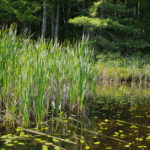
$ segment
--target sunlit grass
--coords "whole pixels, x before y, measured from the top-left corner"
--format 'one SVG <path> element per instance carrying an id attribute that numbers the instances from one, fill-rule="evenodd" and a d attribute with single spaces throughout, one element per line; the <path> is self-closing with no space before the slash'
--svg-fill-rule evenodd
<path id="1" fill-rule="evenodd" d="M 123 81 L 138 81 L 142 82 L 143 81 L 150 81 L 150 62 L 149 57 L 148 55 L 144 55 L 146 56 L 142 58 L 139 56 L 132 56 L 128 58 L 121 56 L 121 54 L 119 53 L 109 53 L 109 52 L 105 54 L 99 54 L 97 57 L 97 61 L 96 65 L 99 71 L 99 75 L 102 75 L 104 80 Z"/>
<path id="2" fill-rule="evenodd" d="M 22 37 L 16 37 L 16 29 L 14 24 L 8 31 L 0 31 L 0 36 L 2 37 L 0 45 L 0 51 L 1 55 L 0 60 L 0 68 L 1 72 L 0 81 L 0 100 L 4 102 L 6 111 L 7 118 L 21 123 L 22 122 L 27 126 L 30 122 L 30 118 L 35 119 L 38 124 L 43 121 L 48 114 L 48 109 L 53 109 L 58 112 L 68 107 L 71 112 L 76 108 L 78 111 L 82 109 L 84 99 L 87 94 L 88 83 L 93 91 L 93 97 L 95 94 L 96 88 L 97 70 L 94 68 L 93 53 L 87 46 L 88 39 L 83 38 L 80 42 L 74 44 L 74 47 L 70 47 L 68 42 L 66 47 L 64 47 L 57 42 L 53 45 L 51 41 L 47 42 L 42 42 L 40 39 L 36 42 L 32 42 L 28 36 L 28 38 Z"/>

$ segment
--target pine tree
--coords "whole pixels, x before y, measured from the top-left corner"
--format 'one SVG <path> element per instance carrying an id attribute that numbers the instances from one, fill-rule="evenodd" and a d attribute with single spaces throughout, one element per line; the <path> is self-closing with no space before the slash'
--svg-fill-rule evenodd
<path id="1" fill-rule="evenodd" d="M 97 1 L 99 2 L 94 2 L 94 5 L 89 9 L 90 11 L 90 17 L 84 16 L 74 18 L 69 20 L 69 23 L 73 23 L 73 24 L 81 26 L 82 25 L 86 27 L 86 26 L 90 26 L 90 36 L 91 34 L 92 38 L 90 41 L 94 46 L 97 50 L 101 51 L 103 50 L 116 52 L 120 51 L 121 53 L 125 53 L 126 55 L 131 54 L 141 48 L 145 48 L 146 46 L 150 46 L 149 42 L 144 42 L 141 38 L 141 40 L 137 38 L 136 33 L 138 33 L 140 29 L 138 29 L 135 21 L 132 16 L 129 16 L 129 14 L 134 14 L 134 9 L 132 8 L 127 8 L 126 4 L 121 3 L 113 4 L 109 2 L 103 1 L 105 2 Z"/>

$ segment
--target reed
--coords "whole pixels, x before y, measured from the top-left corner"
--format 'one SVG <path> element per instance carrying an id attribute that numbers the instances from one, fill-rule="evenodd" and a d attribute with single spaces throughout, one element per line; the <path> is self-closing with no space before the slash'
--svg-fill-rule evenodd
<path id="1" fill-rule="evenodd" d="M 86 89 L 88 84 L 92 85 L 93 82 L 93 91 L 96 91 L 95 80 L 89 80 L 89 77 L 92 76 L 96 79 L 97 73 L 96 68 L 94 68 L 93 53 L 88 46 L 88 38 L 83 37 L 81 41 L 77 42 L 73 47 L 70 46 L 69 41 L 64 44 L 60 45 L 57 41 L 52 45 L 52 41 L 44 42 L 40 39 L 36 42 L 34 42 L 28 37 L 22 36 L 16 37 L 16 26 L 12 25 L 9 30 L 1 30 L 0 34 L 2 38 L 0 44 L 0 51 L 1 55 L 0 59 L 1 65 L 0 63 L 1 74 L 0 79 L 1 83 L 0 88 L 1 88 L 0 92 L 0 100 L 4 102 L 7 116 L 11 121 L 17 122 L 27 126 L 33 118 L 38 125 L 43 121 L 48 114 L 48 111 L 51 109 L 58 112 L 64 110 L 68 107 L 71 112 L 76 108 L 78 111 L 82 109 L 85 96 Z"/>

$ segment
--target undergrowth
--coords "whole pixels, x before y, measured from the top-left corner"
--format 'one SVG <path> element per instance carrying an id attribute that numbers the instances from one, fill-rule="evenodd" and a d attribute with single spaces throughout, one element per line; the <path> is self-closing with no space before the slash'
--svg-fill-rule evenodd
<path id="1" fill-rule="evenodd" d="M 150 62 L 149 55 L 145 55 L 144 57 L 140 57 L 140 55 L 136 55 L 128 57 L 124 57 L 119 53 L 102 53 L 97 56 L 97 60 L 96 67 L 97 67 L 99 71 L 99 76 L 100 74 L 103 78 L 104 79 L 108 81 L 108 80 L 119 81 L 131 81 L 129 82 L 136 81 L 140 81 L 138 82 L 146 81 L 150 82 Z"/>

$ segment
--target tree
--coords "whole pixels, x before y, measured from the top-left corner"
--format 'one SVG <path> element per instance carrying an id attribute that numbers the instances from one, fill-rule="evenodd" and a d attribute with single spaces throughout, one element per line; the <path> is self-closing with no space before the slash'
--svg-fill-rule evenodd
<path id="1" fill-rule="evenodd" d="M 47 8 L 46 3 L 47 5 L 47 0 L 44 0 L 43 12 L 43 16 L 42 27 L 41 36 L 42 42 L 44 40 L 46 31 L 47 21 Z"/>
<path id="2" fill-rule="evenodd" d="M 31 22 L 37 24 L 41 19 L 37 17 L 36 16 L 36 12 L 40 10 L 41 8 L 39 4 L 38 3 L 26 0 L 27 1 L 19 0 L 15 1 L 11 0 L 7 1 L 9 0 L 1 0 L 1 10 L 3 10 L 3 11 L 8 13 L 10 15 L 15 14 L 17 19 L 23 23 L 24 22 Z"/>
<path id="3" fill-rule="evenodd" d="M 78 17 L 69 20 L 69 23 L 73 23 L 73 24 L 81 26 L 82 25 L 86 27 L 87 26 L 91 26 L 90 31 L 94 36 L 91 42 L 99 51 L 99 47 L 102 51 L 103 49 L 111 51 L 121 51 L 122 53 L 126 53 L 126 55 L 133 53 L 136 50 L 141 48 L 145 48 L 146 46 L 150 46 L 150 44 L 149 43 L 142 40 L 137 39 L 137 38 L 134 34 L 140 31 L 137 27 L 136 29 L 136 23 L 132 16 L 130 18 L 129 15 L 135 11 L 131 8 L 127 8 L 127 6 L 121 2 L 116 4 L 111 3 L 106 1 L 102 2 L 103 1 L 97 1 L 99 2 L 94 2 L 94 5 L 89 9 L 91 18 L 86 16 Z"/>
<path id="4" fill-rule="evenodd" d="M 0 0 L 0 29 L 4 24 L 8 24 L 8 27 L 14 22 L 18 23 L 17 28 L 17 34 L 19 35 L 22 31 L 28 27 L 30 32 L 34 33 L 33 38 L 35 40 L 39 37 L 53 40 L 53 43 L 57 37 L 59 41 L 62 42 L 66 41 L 66 39 L 72 42 L 74 38 L 81 39 L 83 32 L 86 36 L 90 35 L 89 36 L 90 41 L 94 48 L 100 51 L 104 49 L 111 51 L 120 51 L 123 53 L 131 54 L 139 50 L 143 51 L 143 48 L 147 49 L 149 45 L 150 39 L 149 33 L 150 29 L 149 13 L 150 1 L 146 0 L 106 0 L 95 2 L 93 6 L 92 5 L 94 0 L 48 0 L 42 0 L 38 1 L 30 0 L 15 0 L 17 1 L 9 0 Z M 72 24 L 68 22 L 69 18 L 76 18 L 72 20 Z M 79 25 L 74 27 L 74 24 Z"/>
<path id="5" fill-rule="evenodd" d="M 143 38 L 143 40 L 148 41 L 150 42 L 150 34 L 149 36 L 150 30 L 150 1 L 148 0 L 141 0 L 143 1 L 137 0 L 133 0 L 133 1 L 136 5 L 135 10 L 136 8 L 136 20 L 139 28 L 141 28 L 140 38 Z"/>
<path id="6" fill-rule="evenodd" d="M 8 27 L 14 22 L 18 23 L 17 28 L 17 34 L 28 27 L 30 32 L 34 33 L 33 38 L 36 39 L 41 36 L 42 40 L 45 38 L 53 39 L 51 40 L 55 41 L 58 36 L 59 40 L 63 41 L 67 39 L 71 40 L 76 37 L 80 37 L 82 35 L 83 31 L 83 27 L 75 27 L 72 25 L 68 23 L 68 21 L 70 17 L 74 17 L 81 14 L 81 15 L 87 13 L 86 11 L 88 10 L 87 5 L 89 3 L 89 0 L 87 1 L 88 3 L 87 3 L 83 0 L 49 0 L 51 1 L 43 0 L 38 1 L 30 0 L 15 0 L 17 1 L 9 0 L 1 0 L 0 3 L 0 21 L 1 27 L 4 23 L 8 25 Z"/>

